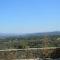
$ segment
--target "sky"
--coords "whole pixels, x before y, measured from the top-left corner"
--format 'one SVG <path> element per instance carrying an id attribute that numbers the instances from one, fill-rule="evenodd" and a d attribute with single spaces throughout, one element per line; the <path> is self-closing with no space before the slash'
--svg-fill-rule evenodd
<path id="1" fill-rule="evenodd" d="M 60 31 L 60 0 L 0 0 L 0 32 L 3 33 L 28 33 L 43 32 L 56 31 Z"/>

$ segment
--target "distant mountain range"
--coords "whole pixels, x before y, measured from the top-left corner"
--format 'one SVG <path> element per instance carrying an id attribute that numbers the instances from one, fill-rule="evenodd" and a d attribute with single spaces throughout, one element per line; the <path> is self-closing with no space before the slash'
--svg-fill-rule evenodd
<path id="1" fill-rule="evenodd" d="M 24 34 L 19 34 L 21 35 L 17 34 L 12 34 L 0 33 L 0 38 L 3 37 L 15 36 L 24 36 L 22 37 L 27 36 L 39 36 L 50 35 L 60 35 L 60 31 L 55 31 L 53 32 L 48 32 L 36 33 Z"/>
<path id="2" fill-rule="evenodd" d="M 60 31 L 56 31 L 52 32 L 48 32 L 36 33 L 33 35 L 60 35 Z"/>

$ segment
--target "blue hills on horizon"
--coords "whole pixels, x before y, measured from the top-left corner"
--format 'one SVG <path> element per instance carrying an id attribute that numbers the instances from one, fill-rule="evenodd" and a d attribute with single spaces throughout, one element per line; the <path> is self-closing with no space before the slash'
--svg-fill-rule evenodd
<path id="1" fill-rule="evenodd" d="M 9 34 L 5 33 L 0 33 L 0 37 L 4 37 L 13 36 L 39 36 L 50 35 L 60 35 L 60 31 L 55 31 L 51 32 L 43 32 L 33 33 L 21 34 L 14 34 L 10 33 L 12 34 L 8 33 Z"/>

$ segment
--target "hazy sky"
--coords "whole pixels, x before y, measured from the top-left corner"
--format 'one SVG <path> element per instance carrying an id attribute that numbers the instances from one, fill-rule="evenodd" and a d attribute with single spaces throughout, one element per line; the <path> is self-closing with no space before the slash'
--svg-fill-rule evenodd
<path id="1" fill-rule="evenodd" d="M 0 32 L 11 33 L 31 33 L 34 32 L 32 33 L 36 32 L 40 32 L 55 31 L 60 31 L 60 0 L 0 0 Z"/>

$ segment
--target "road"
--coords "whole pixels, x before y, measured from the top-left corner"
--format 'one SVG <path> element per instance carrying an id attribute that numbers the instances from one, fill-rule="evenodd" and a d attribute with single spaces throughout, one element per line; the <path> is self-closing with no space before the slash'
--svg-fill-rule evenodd
<path id="1" fill-rule="evenodd" d="M 47 47 L 45 48 L 33 48 L 21 49 L 8 49 L 0 50 L 1 51 L 17 51 L 28 50 L 32 50 L 43 49 L 53 49 L 60 48 L 60 47 Z"/>

